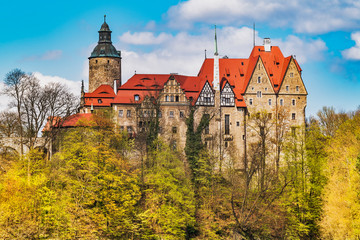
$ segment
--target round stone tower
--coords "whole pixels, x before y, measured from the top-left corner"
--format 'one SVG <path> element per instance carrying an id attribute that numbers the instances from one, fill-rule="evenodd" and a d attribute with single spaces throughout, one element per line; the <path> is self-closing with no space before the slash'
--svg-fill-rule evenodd
<path id="1" fill-rule="evenodd" d="M 106 16 L 104 16 L 104 22 L 101 27 L 99 31 L 99 38 L 98 45 L 94 49 L 91 54 L 89 58 L 89 92 L 92 92 L 100 86 L 100 85 L 105 84 L 109 85 L 114 88 L 114 83 L 116 80 L 116 87 L 121 86 L 121 52 L 116 50 L 116 48 L 112 45 L 111 36 L 112 30 L 111 32 L 108 25 L 106 22 Z M 116 94 L 117 90 L 118 89 L 114 89 Z"/>

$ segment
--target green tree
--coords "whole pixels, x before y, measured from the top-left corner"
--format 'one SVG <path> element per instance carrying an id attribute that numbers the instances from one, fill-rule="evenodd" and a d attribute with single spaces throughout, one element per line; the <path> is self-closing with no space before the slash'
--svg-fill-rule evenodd
<path id="1" fill-rule="evenodd" d="M 194 227 L 195 222 L 194 215 L 195 208 L 193 199 L 194 195 L 190 179 L 186 173 L 184 163 L 176 152 L 170 149 L 167 145 L 160 141 L 155 141 L 153 149 L 149 155 L 149 160 L 151 163 L 145 172 L 144 181 L 145 186 L 144 193 L 144 201 L 143 205 L 144 211 L 141 215 L 143 222 L 143 232 L 142 237 L 150 239 L 183 239 L 187 238 Z M 150 230 L 146 233 L 145 229 Z"/>
<path id="2" fill-rule="evenodd" d="M 140 197 L 140 191 L 137 180 L 136 174 L 131 171 L 127 163 L 115 149 L 111 148 L 111 145 L 114 141 L 114 136 L 110 130 L 105 130 L 94 128 L 83 128 L 79 127 L 66 134 L 63 142 L 62 149 L 55 157 L 58 166 L 63 165 L 60 173 L 61 181 L 56 183 L 59 186 L 64 186 L 64 191 L 69 194 L 71 201 L 69 205 L 68 211 L 72 213 L 72 218 L 76 219 L 74 238 L 87 236 L 91 238 L 98 237 L 105 239 L 122 238 L 131 238 L 137 227 L 135 223 L 136 215 L 136 205 Z"/>
<path id="3" fill-rule="evenodd" d="M 359 198 L 360 188 L 360 176 L 358 168 L 358 161 L 360 153 L 360 115 L 356 114 L 353 118 L 342 124 L 330 141 L 326 149 L 327 155 L 326 173 L 327 181 L 324 191 L 324 199 L 323 216 L 321 223 L 322 239 L 360 239 L 360 202 Z"/>

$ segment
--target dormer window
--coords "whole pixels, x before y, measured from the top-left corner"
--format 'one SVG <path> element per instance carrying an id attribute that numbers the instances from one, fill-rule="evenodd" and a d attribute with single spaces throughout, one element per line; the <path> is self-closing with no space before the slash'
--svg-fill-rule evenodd
<path id="1" fill-rule="evenodd" d="M 98 103 L 102 104 L 100 103 L 102 103 L 102 99 L 98 99 Z"/>
<path id="2" fill-rule="evenodd" d="M 134 99 L 135 101 L 139 101 L 140 99 L 139 95 L 134 95 Z"/>

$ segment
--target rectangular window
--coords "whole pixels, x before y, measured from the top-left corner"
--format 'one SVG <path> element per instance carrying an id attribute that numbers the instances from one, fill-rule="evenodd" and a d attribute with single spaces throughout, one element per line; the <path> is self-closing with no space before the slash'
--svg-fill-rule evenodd
<path id="1" fill-rule="evenodd" d="M 298 93 L 299 90 L 299 86 L 296 86 L 296 90 Z"/>
<path id="2" fill-rule="evenodd" d="M 127 132 L 130 133 L 132 133 L 132 127 L 130 126 L 127 127 Z"/>
<path id="3" fill-rule="evenodd" d="M 296 118 L 296 114 L 294 113 L 292 113 L 292 120 L 295 120 Z"/>
<path id="4" fill-rule="evenodd" d="M 182 111 L 180 111 L 180 118 L 184 118 L 184 112 Z"/>
<path id="5" fill-rule="evenodd" d="M 249 105 L 253 105 L 253 99 L 249 99 Z"/>
<path id="6" fill-rule="evenodd" d="M 280 106 L 283 106 L 284 104 L 284 100 L 282 99 L 280 99 Z"/>
<path id="7" fill-rule="evenodd" d="M 259 75 L 257 83 L 261 83 L 261 77 Z"/>
<path id="8" fill-rule="evenodd" d="M 173 140 L 170 144 L 170 145 L 174 151 L 177 149 L 177 144 L 176 140 Z"/>
<path id="9" fill-rule="evenodd" d="M 292 78 L 293 77 L 293 73 L 290 73 L 290 77 Z"/>
<path id="10" fill-rule="evenodd" d="M 174 118 L 174 111 L 170 111 L 169 113 L 169 117 L 172 118 Z"/>
<path id="11" fill-rule="evenodd" d="M 209 125 L 206 126 L 204 132 L 205 130 L 205 134 L 209 134 Z"/>
<path id="12" fill-rule="evenodd" d="M 236 124 L 239 128 L 240 125 L 240 122 L 238 120 Z"/>
<path id="13" fill-rule="evenodd" d="M 119 113 L 118 115 L 121 119 L 123 116 L 123 110 L 119 110 Z"/>
<path id="14" fill-rule="evenodd" d="M 296 100 L 294 99 L 292 99 L 292 105 L 295 106 L 296 104 Z"/>
<path id="15" fill-rule="evenodd" d="M 128 118 L 131 117 L 131 110 L 127 110 L 127 116 Z"/>
<path id="16" fill-rule="evenodd" d="M 286 91 L 289 91 L 289 86 L 286 86 Z"/>
<path id="17" fill-rule="evenodd" d="M 162 112 L 160 111 L 158 111 L 158 117 L 161 118 L 162 116 Z"/>
<path id="18" fill-rule="evenodd" d="M 225 117 L 225 134 L 230 134 L 230 122 L 229 121 L 230 115 L 226 114 Z"/>
<path id="19" fill-rule="evenodd" d="M 260 98 L 262 97 L 262 95 L 261 91 L 257 91 L 257 97 Z"/>
<path id="20" fill-rule="evenodd" d="M 177 127 L 172 127 L 172 133 L 175 133 L 173 134 L 177 133 Z"/>
<path id="21" fill-rule="evenodd" d="M 270 107 L 272 103 L 272 99 L 268 99 L 268 103 Z"/>

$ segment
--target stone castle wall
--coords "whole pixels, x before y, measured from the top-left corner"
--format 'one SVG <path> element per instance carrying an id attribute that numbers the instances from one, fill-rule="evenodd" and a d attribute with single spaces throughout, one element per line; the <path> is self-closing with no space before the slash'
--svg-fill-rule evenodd
<path id="1" fill-rule="evenodd" d="M 101 85 L 103 84 L 107 84 L 111 86 L 112 87 L 114 87 L 114 80 L 120 80 L 120 85 L 121 83 L 121 63 L 120 58 L 100 57 L 98 58 L 90 58 L 89 61 L 89 92 L 93 92 L 96 89 Z"/>

